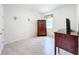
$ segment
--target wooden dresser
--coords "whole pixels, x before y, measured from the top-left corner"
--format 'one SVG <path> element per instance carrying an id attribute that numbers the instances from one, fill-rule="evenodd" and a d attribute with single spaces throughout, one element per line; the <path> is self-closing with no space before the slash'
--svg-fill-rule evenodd
<path id="1" fill-rule="evenodd" d="M 78 55 L 78 35 L 76 33 L 72 32 L 69 34 L 68 34 L 65 32 L 57 32 L 53 33 L 55 34 L 55 56 L 56 54 L 56 47 L 63 49 L 73 54 Z M 59 51 L 59 50 L 58 49 L 58 51 Z"/>

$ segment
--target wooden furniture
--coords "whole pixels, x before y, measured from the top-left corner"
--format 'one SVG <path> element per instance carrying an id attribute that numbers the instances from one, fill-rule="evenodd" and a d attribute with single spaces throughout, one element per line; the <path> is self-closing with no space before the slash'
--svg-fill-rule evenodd
<path id="1" fill-rule="evenodd" d="M 46 24 L 46 20 L 37 20 L 37 36 L 46 36 L 47 35 Z"/>
<path id="2" fill-rule="evenodd" d="M 78 55 L 78 37 L 76 33 L 72 32 L 69 34 L 68 35 L 65 31 L 64 33 L 62 32 L 57 32 L 53 33 L 55 34 L 55 56 L 56 54 L 56 47 L 63 49 L 73 54 Z M 59 48 L 58 51 L 59 53 Z"/>

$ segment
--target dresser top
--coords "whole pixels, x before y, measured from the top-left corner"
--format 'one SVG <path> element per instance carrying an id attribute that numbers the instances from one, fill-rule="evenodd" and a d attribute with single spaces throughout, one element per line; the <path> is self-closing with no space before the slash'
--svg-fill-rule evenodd
<path id="1" fill-rule="evenodd" d="M 79 35 L 75 32 L 70 32 L 70 34 L 67 34 L 67 32 L 60 32 L 62 31 L 58 32 L 60 31 L 54 33 L 62 33 L 60 34 L 64 33 L 62 34 L 72 35 L 77 36 Z"/>

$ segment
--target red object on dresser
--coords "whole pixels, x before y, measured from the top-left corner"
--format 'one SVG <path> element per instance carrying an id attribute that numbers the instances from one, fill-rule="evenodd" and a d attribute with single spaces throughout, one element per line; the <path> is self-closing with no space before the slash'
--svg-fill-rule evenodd
<path id="1" fill-rule="evenodd" d="M 46 24 L 46 20 L 37 20 L 37 36 L 46 36 L 47 35 Z"/>
<path id="2" fill-rule="evenodd" d="M 78 55 L 78 37 L 76 33 L 72 32 L 69 34 L 68 34 L 64 32 L 65 33 L 60 32 L 56 32 L 54 33 L 55 35 L 55 56 L 56 54 L 56 47 L 63 49 L 73 54 Z M 59 48 L 58 51 L 59 53 Z"/>

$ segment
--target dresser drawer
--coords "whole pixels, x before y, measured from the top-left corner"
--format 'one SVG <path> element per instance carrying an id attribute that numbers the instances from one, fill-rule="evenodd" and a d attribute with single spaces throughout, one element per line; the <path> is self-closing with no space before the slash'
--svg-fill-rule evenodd
<path id="1" fill-rule="evenodd" d="M 74 54 L 78 54 L 78 37 L 74 35 L 67 34 L 59 33 L 55 33 L 55 46 L 65 50 L 69 52 Z"/>

